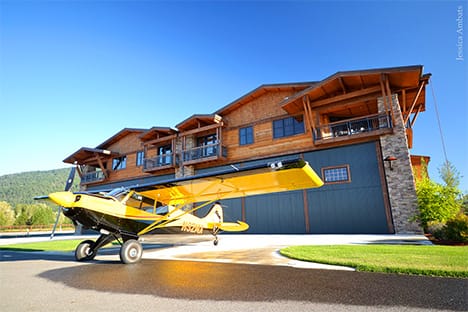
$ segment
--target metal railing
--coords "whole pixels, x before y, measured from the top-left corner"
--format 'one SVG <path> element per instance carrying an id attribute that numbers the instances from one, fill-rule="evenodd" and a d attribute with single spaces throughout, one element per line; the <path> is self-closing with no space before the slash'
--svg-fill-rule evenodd
<path id="1" fill-rule="evenodd" d="M 94 182 L 103 181 L 105 178 L 104 172 L 100 171 L 91 171 L 93 172 L 88 172 L 83 174 L 81 178 L 81 184 L 91 183 Z"/>
<path id="2" fill-rule="evenodd" d="M 168 153 L 166 154 L 158 155 L 158 156 L 151 158 L 145 158 L 143 164 L 143 169 L 146 171 L 151 170 L 158 169 L 162 167 L 173 166 L 174 164 L 174 158 L 172 153 Z"/>
<path id="3" fill-rule="evenodd" d="M 201 146 L 186 150 L 182 151 L 182 158 L 183 162 L 188 162 L 200 160 L 201 161 L 207 158 L 219 158 L 227 156 L 227 151 L 226 147 L 220 145 L 220 143 L 216 143 L 214 144 L 210 144 Z"/>
<path id="4" fill-rule="evenodd" d="M 382 129 L 388 129 L 392 128 L 392 123 L 390 114 L 375 114 L 377 115 L 372 115 L 361 118 L 356 118 L 338 122 L 331 123 L 318 127 L 314 129 L 314 141 L 325 140 L 340 137 L 347 136 L 351 136 L 368 132 L 376 131 Z"/>

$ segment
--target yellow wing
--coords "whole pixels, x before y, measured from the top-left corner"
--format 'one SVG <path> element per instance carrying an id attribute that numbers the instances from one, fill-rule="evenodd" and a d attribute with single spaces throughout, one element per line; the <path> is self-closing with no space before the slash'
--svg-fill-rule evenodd
<path id="1" fill-rule="evenodd" d="M 306 161 L 300 160 L 279 162 L 267 165 L 258 165 L 242 168 L 237 168 L 233 167 L 218 173 L 213 173 L 187 178 L 173 180 L 163 184 L 142 186 L 134 188 L 139 193 L 152 198 L 160 202 L 171 205 L 179 205 L 188 203 L 210 201 L 254 195 L 296 190 L 323 186 L 323 182 Z"/>

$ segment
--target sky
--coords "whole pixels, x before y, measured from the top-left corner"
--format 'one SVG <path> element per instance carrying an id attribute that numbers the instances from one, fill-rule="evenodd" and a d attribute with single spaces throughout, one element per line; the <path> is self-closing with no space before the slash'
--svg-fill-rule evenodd
<path id="1" fill-rule="evenodd" d="M 339 71 L 413 65 L 424 65 L 424 73 L 432 73 L 432 78 L 426 90 L 426 111 L 419 115 L 414 127 L 414 145 L 411 154 L 430 156 L 429 171 L 431 178 L 438 180 L 438 169 L 445 162 L 444 147 L 448 158 L 462 176 L 460 189 L 468 193 L 468 81 L 466 19 L 468 8 L 467 1 L 183 1 L 44 1 L 0 0 L 0 140 L 2 148 L 0 155 L 0 175 L 27 171 L 44 170 L 66 167 L 62 160 L 83 146 L 95 147 L 124 128 L 172 127 L 194 114 L 210 114 L 263 84 L 314 81 L 321 80 Z"/>

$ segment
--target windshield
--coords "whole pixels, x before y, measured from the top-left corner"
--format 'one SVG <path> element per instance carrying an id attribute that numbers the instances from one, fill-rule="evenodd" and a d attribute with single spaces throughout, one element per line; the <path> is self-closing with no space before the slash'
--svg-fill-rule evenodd
<path id="1" fill-rule="evenodd" d="M 129 192 L 129 190 L 123 187 L 118 188 L 114 189 L 105 195 L 113 197 L 119 200 L 123 199 Z"/>

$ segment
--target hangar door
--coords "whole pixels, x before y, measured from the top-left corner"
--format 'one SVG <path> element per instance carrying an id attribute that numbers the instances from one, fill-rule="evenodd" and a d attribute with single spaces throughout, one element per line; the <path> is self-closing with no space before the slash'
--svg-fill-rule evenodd
<path id="1" fill-rule="evenodd" d="M 308 153 L 304 157 L 325 182 L 324 186 L 318 189 L 307 190 L 309 225 L 311 233 L 350 233 L 361 234 L 372 233 L 378 234 L 390 233 L 385 210 L 384 198 L 379 170 L 378 151 L 380 147 L 377 141 Z"/>

